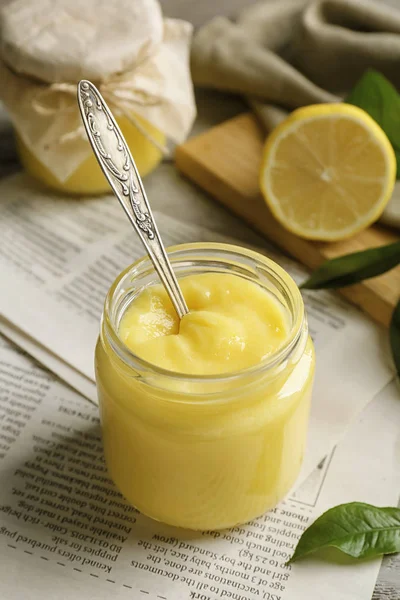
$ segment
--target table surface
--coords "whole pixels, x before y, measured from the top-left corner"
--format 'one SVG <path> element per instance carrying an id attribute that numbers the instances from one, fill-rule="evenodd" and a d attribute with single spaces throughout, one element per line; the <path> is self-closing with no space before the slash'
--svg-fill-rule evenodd
<path id="1" fill-rule="evenodd" d="M 207 226 L 220 231 L 229 230 L 244 241 L 250 241 L 252 234 L 236 217 L 230 214 L 207 195 L 180 176 L 176 171 L 172 163 L 165 162 L 158 167 L 156 171 L 146 178 L 146 189 L 155 210 L 161 210 L 168 215 Z M 246 6 L 252 4 L 254 0 L 160 0 L 165 15 L 185 19 L 192 22 L 196 28 L 218 14 L 234 17 L 237 12 Z M 247 110 L 246 105 L 240 98 L 220 93 L 196 89 L 196 98 L 198 114 L 191 136 Z M 384 557 L 372 600 L 400 600 L 400 555 Z M 0 177 L 4 177 L 20 168 L 15 148 L 11 125 L 4 110 L 0 109 Z M 384 0 L 389 4 L 400 9 L 400 0 Z"/>

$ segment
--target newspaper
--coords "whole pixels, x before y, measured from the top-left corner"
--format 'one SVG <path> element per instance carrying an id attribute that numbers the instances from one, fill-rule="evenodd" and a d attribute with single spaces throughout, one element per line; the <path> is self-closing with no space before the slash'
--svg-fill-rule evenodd
<path id="1" fill-rule="evenodd" d="M 0 294 L 0 330 L 91 400 L 95 400 L 93 365 L 93 354 L 105 295 L 109 286 L 120 271 L 143 254 L 143 248 L 114 197 L 78 201 L 50 195 L 25 176 L 19 174 L 0 183 L 0 270 L 6 294 Z M 354 308 L 331 292 L 306 292 L 305 297 L 310 329 L 317 350 L 317 371 L 311 412 L 308 445 L 300 481 L 304 479 L 329 452 L 358 414 L 392 377 L 384 347 L 385 332 Z M 198 225 L 184 223 L 158 212 L 156 217 L 164 243 L 168 245 L 191 241 L 232 241 L 231 237 Z M 264 241 L 264 251 L 287 269 L 298 283 L 306 278 L 307 272 L 297 264 L 267 246 Z M 258 236 L 252 237 L 248 229 L 246 243 L 261 243 Z"/>
<path id="2" fill-rule="evenodd" d="M 311 598 L 329 600 L 365 600 L 371 597 L 380 564 L 379 560 L 356 563 L 349 568 L 348 561 L 324 562 L 321 557 L 286 566 L 299 537 L 310 521 L 334 504 L 355 500 L 384 505 L 396 503 L 400 484 L 398 466 L 398 430 L 399 404 L 394 384 L 389 385 L 367 408 L 362 419 L 353 424 L 340 444 L 318 467 L 297 492 L 274 509 L 249 524 L 222 531 L 189 532 L 163 525 L 146 518 L 124 500 L 107 476 L 103 458 L 97 408 L 58 380 L 24 353 L 0 337 L 0 557 L 2 567 L 0 597 L 9 600 L 52 598 L 56 600 L 99 600 L 107 598 L 162 600 L 255 600 L 305 600 Z"/>
<path id="3" fill-rule="evenodd" d="M 0 330 L 5 336 L 16 344 L 39 362 L 44 365 L 73 388 L 88 399 L 97 405 L 97 392 L 95 382 L 78 371 L 66 363 L 42 345 L 9 322 L 0 316 Z"/>

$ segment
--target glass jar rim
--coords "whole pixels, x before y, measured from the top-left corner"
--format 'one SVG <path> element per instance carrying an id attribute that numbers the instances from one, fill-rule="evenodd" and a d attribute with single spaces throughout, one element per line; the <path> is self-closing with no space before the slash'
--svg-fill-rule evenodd
<path id="1" fill-rule="evenodd" d="M 141 358 L 126 346 L 119 337 L 117 328 L 111 317 L 113 297 L 124 278 L 141 267 L 146 266 L 156 273 L 149 257 L 144 256 L 133 263 L 120 273 L 111 286 L 105 300 L 102 322 L 107 334 L 107 340 L 110 344 L 112 349 L 128 367 L 146 373 L 155 374 L 171 380 L 177 380 L 181 382 L 206 383 L 226 383 L 257 374 L 272 370 L 291 356 L 303 338 L 304 329 L 308 330 L 303 300 L 299 289 L 292 277 L 279 265 L 271 259 L 257 251 L 233 244 L 206 242 L 196 242 L 176 245 L 165 248 L 172 263 L 179 253 L 189 253 L 195 251 L 221 251 L 240 262 L 240 258 L 252 259 L 268 269 L 274 278 L 285 290 L 292 302 L 294 318 L 285 343 L 277 351 L 255 365 L 236 371 L 209 375 L 189 374 L 165 369 Z"/>

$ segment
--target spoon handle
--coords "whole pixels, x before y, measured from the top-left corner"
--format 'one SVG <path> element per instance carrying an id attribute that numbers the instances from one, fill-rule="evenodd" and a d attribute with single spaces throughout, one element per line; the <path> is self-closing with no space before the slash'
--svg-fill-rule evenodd
<path id="1" fill-rule="evenodd" d="M 165 287 L 177 313 L 180 319 L 189 312 L 184 298 L 160 237 L 140 176 L 127 144 L 111 112 L 97 88 L 89 81 L 83 80 L 78 83 L 78 102 L 83 122 L 94 153 L 104 174 L 126 214 L 145 247 L 162 282 Z"/>

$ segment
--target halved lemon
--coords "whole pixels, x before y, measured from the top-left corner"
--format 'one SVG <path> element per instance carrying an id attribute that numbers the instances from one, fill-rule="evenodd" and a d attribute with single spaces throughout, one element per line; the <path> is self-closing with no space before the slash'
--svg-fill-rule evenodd
<path id="1" fill-rule="evenodd" d="M 396 176 L 396 158 L 392 147 L 386 135 L 377 123 L 362 109 L 342 103 L 313 105 L 296 110 L 269 135 L 265 146 L 260 175 L 260 186 L 265 199 L 275 218 L 287 229 L 304 238 L 331 241 L 346 238 L 365 228 L 380 217 L 391 196 Z"/>

